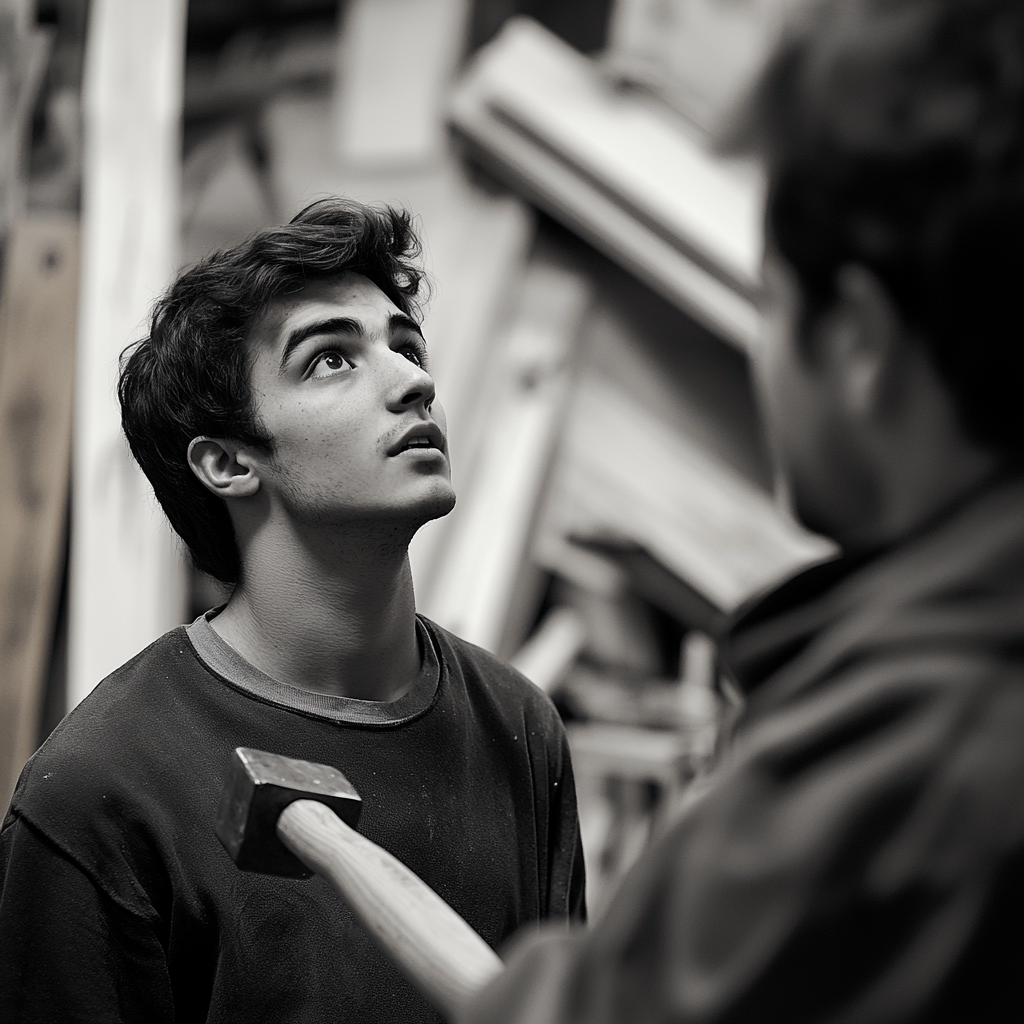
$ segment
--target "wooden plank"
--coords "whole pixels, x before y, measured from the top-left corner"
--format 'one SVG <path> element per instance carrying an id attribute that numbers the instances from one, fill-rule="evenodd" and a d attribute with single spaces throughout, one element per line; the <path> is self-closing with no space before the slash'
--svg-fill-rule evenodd
<path id="1" fill-rule="evenodd" d="M 405 168 L 439 163 L 445 156 L 444 115 L 448 87 L 464 46 L 469 6 L 467 0 L 349 0 L 340 39 L 335 108 L 337 153 L 345 163 L 362 168 Z"/>
<path id="2" fill-rule="evenodd" d="M 6 255 L 0 312 L 0 663 L 0 805 L 6 807 L 22 765 L 35 749 L 44 683 L 53 631 L 63 558 L 70 459 L 75 324 L 78 280 L 77 222 L 67 217 L 35 217 L 14 223 Z"/>
<path id="3" fill-rule="evenodd" d="M 510 664 L 547 693 L 552 692 L 562 680 L 583 648 L 586 640 L 586 627 L 580 615 L 572 609 L 562 606 L 551 610 L 529 639 L 510 660 Z"/>
<path id="4" fill-rule="evenodd" d="M 575 768 L 578 773 L 601 777 L 612 777 L 658 782 L 671 790 L 679 786 L 689 748 L 687 738 L 673 731 L 648 729 L 632 726 L 597 723 L 573 723 L 566 729 Z"/>
<path id="5" fill-rule="evenodd" d="M 25 178 L 32 113 L 48 62 L 53 32 L 33 26 L 33 5 L 24 0 L 0 0 L 0 241 L 4 237 L 16 218 L 23 213 L 26 199 Z"/>
<path id="6" fill-rule="evenodd" d="M 531 22 L 512 22 L 497 40 L 482 52 L 454 95 L 450 109 L 453 122 L 528 197 L 728 341 L 748 351 L 756 345 L 761 320 L 753 301 L 759 284 L 762 235 L 763 182 L 753 168 L 717 158 L 643 97 L 613 92 L 592 63 Z"/>
<path id="7" fill-rule="evenodd" d="M 426 595 L 423 606 L 427 615 L 471 642 L 497 653 L 505 653 L 506 627 L 515 588 L 528 548 L 571 382 L 570 362 L 582 319 L 591 299 L 588 283 L 577 273 L 544 261 L 536 261 L 528 269 L 516 315 L 491 371 L 503 385 L 488 402 L 486 419 L 481 425 L 482 441 L 471 485 L 456 507 L 449 545 L 443 552 L 435 587 Z"/>
<path id="8" fill-rule="evenodd" d="M 604 540 L 610 547 L 637 544 L 726 614 L 734 610 L 748 597 L 804 566 L 834 554 L 833 544 L 804 530 L 777 509 L 771 497 L 684 436 L 674 432 L 634 398 L 597 375 L 587 375 L 579 385 L 554 473 L 542 530 L 560 537 Z"/>
<path id="9" fill-rule="evenodd" d="M 150 305 L 171 279 L 177 265 L 180 189 L 180 132 L 186 3 L 182 0 L 92 0 L 83 91 L 84 126 L 82 272 L 75 401 L 72 546 L 70 590 L 69 705 L 74 706 L 104 676 L 181 620 L 185 612 L 185 576 L 175 541 L 145 479 L 132 460 L 122 437 L 115 388 L 119 354 L 144 328 Z"/>
<path id="10" fill-rule="evenodd" d="M 763 64 L 778 35 L 788 7 L 794 7 L 794 0 L 746 0 L 742 3 L 723 3 L 719 0 L 616 0 L 611 20 L 605 64 L 627 84 L 649 88 L 708 131 L 713 131 L 732 113 Z"/>

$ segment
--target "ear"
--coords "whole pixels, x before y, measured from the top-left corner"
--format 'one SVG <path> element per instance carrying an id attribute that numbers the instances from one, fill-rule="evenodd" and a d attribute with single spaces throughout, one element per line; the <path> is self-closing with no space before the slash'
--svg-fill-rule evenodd
<path id="1" fill-rule="evenodd" d="M 847 412 L 860 419 L 884 412 L 897 382 L 903 327 L 899 314 L 885 287 L 873 272 L 860 264 L 847 264 L 837 274 L 837 300 L 832 312 L 822 325 L 819 346 L 832 377 L 837 399 Z"/>
<path id="2" fill-rule="evenodd" d="M 216 496 L 224 498 L 240 498 L 252 496 L 259 490 L 260 480 L 251 455 L 238 443 L 229 440 L 197 436 L 189 445 L 187 457 L 190 468 L 203 485 Z"/>

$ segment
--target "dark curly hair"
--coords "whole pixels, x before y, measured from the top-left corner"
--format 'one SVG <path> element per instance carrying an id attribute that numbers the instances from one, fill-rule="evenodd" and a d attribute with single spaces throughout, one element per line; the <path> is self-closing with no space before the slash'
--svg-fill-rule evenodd
<path id="1" fill-rule="evenodd" d="M 767 69 L 747 117 L 769 169 L 768 232 L 773 244 L 798 273 L 805 301 L 802 341 L 806 349 L 812 323 L 834 303 L 837 272 L 844 263 L 857 262 L 872 269 L 889 290 L 907 326 L 921 337 L 956 404 L 963 430 L 980 445 L 1018 462 L 1024 454 L 1024 301 L 1024 4 L 1019 0 L 826 0 L 781 45 Z"/>
<path id="2" fill-rule="evenodd" d="M 309 282 L 353 272 L 372 280 L 406 315 L 418 316 L 417 300 L 425 279 L 418 262 L 421 247 L 409 213 L 389 207 L 372 207 L 342 198 L 325 198 L 308 206 L 286 225 L 263 230 L 236 246 L 218 251 L 183 272 L 153 308 L 148 336 L 122 354 L 119 390 L 123 429 L 134 457 L 150 481 L 170 524 L 186 544 L 196 568 L 228 584 L 238 583 L 241 559 L 227 505 L 198 482 L 187 462 L 187 450 L 193 438 L 203 435 L 229 437 L 270 453 L 274 444 L 257 417 L 251 387 L 251 354 L 246 343 L 251 330 L 274 298 L 299 291 Z"/>

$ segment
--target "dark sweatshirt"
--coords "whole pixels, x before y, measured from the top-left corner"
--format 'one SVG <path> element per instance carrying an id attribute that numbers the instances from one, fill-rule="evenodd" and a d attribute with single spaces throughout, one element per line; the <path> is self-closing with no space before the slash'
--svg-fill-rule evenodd
<path id="1" fill-rule="evenodd" d="M 22 772 L 0 840 L 0 1021 L 272 1022 L 413 1022 L 439 1019 L 383 957 L 334 892 L 321 879 L 295 880 L 238 871 L 214 835 L 214 823 L 233 748 L 245 746 L 335 766 L 353 783 L 364 801 L 359 829 L 422 877 L 494 947 L 525 923 L 583 915 L 583 871 L 572 774 L 563 730 L 552 704 L 536 687 L 486 653 L 419 619 L 423 671 L 407 695 L 385 704 L 314 694 L 277 683 L 244 661 L 202 620 L 169 633 L 101 683 L 62 723 Z"/>
<path id="2" fill-rule="evenodd" d="M 507 972 L 481 994 L 463 1019 L 474 1024 L 669 1022 L 678 1024 L 1024 1021 L 1024 480 L 995 482 L 893 549 L 812 569 L 752 609 L 737 625 L 725 650 L 733 678 L 749 699 L 729 753 L 624 883 L 608 911 L 589 934 L 545 934 L 522 944 Z"/>

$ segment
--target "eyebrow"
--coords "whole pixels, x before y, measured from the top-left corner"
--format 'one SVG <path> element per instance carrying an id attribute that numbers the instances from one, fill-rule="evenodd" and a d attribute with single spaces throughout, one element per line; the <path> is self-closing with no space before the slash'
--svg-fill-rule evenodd
<path id="1" fill-rule="evenodd" d="M 280 368 L 284 368 L 294 350 L 304 341 L 310 337 L 325 334 L 342 334 L 352 336 L 365 334 L 365 326 L 362 321 L 349 317 L 335 317 L 317 321 L 295 329 L 289 335 L 281 357 Z M 396 313 L 389 316 L 387 324 L 389 336 L 402 329 L 409 330 L 423 337 L 420 326 L 410 317 L 401 313 Z"/>

